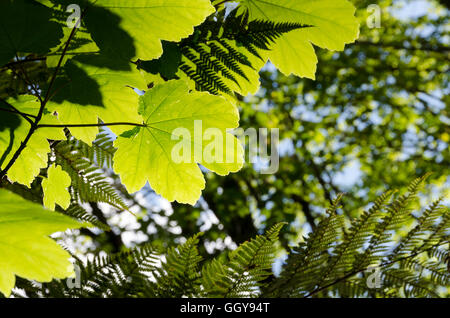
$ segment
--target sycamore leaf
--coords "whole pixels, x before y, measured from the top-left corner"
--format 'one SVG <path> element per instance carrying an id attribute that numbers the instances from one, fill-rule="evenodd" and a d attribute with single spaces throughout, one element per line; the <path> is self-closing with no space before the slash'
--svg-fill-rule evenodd
<path id="1" fill-rule="evenodd" d="M 194 27 L 200 24 L 215 11 L 209 0 L 136 0 L 132 1 L 122 0 L 95 1 L 95 6 L 89 8 L 86 17 L 86 25 L 101 51 L 111 56 L 119 56 L 128 60 L 136 59 L 149 60 L 159 57 L 163 53 L 161 40 L 177 42 L 193 33 Z"/>
<path id="2" fill-rule="evenodd" d="M 179 80 L 157 85 L 141 97 L 139 110 L 144 119 L 146 127 L 138 127 L 118 137 L 114 144 L 118 148 L 114 158 L 114 169 L 116 173 L 120 174 L 122 182 L 131 193 L 139 190 L 148 182 L 155 191 L 170 201 L 193 204 L 198 200 L 205 185 L 205 180 L 197 163 L 221 175 L 225 175 L 239 170 L 243 164 L 243 150 L 238 140 L 226 130 L 238 127 L 239 115 L 237 108 L 222 97 L 203 92 L 190 92 L 185 81 Z"/>
<path id="3" fill-rule="evenodd" d="M 50 149 L 48 139 L 55 140 L 61 140 L 65 139 L 64 131 L 60 128 L 40 128 L 34 132 L 27 145 L 10 169 L 7 174 L 9 180 L 23 184 L 29 187 L 34 179 L 39 173 L 41 168 L 47 168 L 48 156 Z M 30 129 L 30 123 L 18 115 L 11 113 L 2 112 L 0 119 L 0 168 L 4 168 L 12 158 L 15 152 L 20 146 L 21 142 L 24 141 Z M 34 96 L 26 95 L 20 95 L 17 99 L 9 98 L 7 101 L 21 112 L 33 115 L 37 115 L 40 107 L 40 104 Z M 51 114 L 45 114 L 40 122 L 42 124 L 59 124 L 57 118 Z M 10 109 L 4 103 L 0 103 L 0 108 Z"/>
<path id="4" fill-rule="evenodd" d="M 87 29 L 83 20 L 78 20 L 78 12 L 81 16 L 82 11 L 76 12 L 76 6 L 86 8 L 82 5 L 88 3 L 84 0 L 82 0 L 78 3 L 75 3 L 71 0 L 35 0 L 48 7 L 53 11 L 51 20 L 59 24 L 62 28 L 63 36 L 57 45 L 51 48 L 49 53 L 46 58 L 46 63 L 49 68 L 53 68 L 57 66 L 61 57 L 62 52 L 65 51 L 64 57 L 61 62 L 61 65 L 65 65 L 68 60 L 78 55 L 99 53 L 99 49 Z M 73 35 L 66 50 L 65 47 L 75 25 L 77 26 L 76 32 Z"/>
<path id="5" fill-rule="evenodd" d="M 64 65 L 68 60 L 73 57 L 82 54 L 88 54 L 97 53 L 99 49 L 91 37 L 87 30 L 83 27 L 79 27 L 75 34 L 70 42 L 62 61 L 60 65 Z M 65 46 L 70 36 L 72 29 L 68 27 L 63 28 L 64 35 L 59 44 L 51 49 L 51 54 L 48 55 L 46 59 L 46 63 L 49 68 L 53 68 L 57 66 L 60 59 Z"/>
<path id="6" fill-rule="evenodd" d="M 355 8 L 348 0 L 240 0 L 242 8 L 248 10 L 250 20 L 262 19 L 278 22 L 296 22 L 310 25 L 314 27 L 292 31 L 282 36 L 271 48 L 269 55 L 270 60 L 285 74 L 293 74 L 314 79 L 317 60 L 312 44 L 331 50 L 343 50 L 345 44 L 354 42 L 358 38 L 359 25 L 355 15 Z"/>
<path id="7" fill-rule="evenodd" d="M 75 58 L 67 62 L 64 68 L 66 77 L 59 80 L 54 86 L 60 87 L 48 104 L 49 109 L 58 113 L 59 120 L 65 124 L 97 124 L 99 118 L 105 122 L 122 122 L 141 123 L 142 119 L 137 110 L 139 96 L 132 88 L 145 89 L 146 85 L 144 78 L 135 68 L 130 71 L 114 70 L 108 67 L 115 62 L 97 56 L 88 55 Z M 73 136 L 89 144 L 94 140 L 99 131 L 98 127 L 83 127 L 81 128 L 69 128 Z M 115 126 L 110 128 L 114 133 L 119 134 L 129 129 L 129 126 Z"/>
<path id="8" fill-rule="evenodd" d="M 4 65 L 10 60 L 20 53 L 27 53 L 44 54 L 48 52 L 50 48 L 58 43 L 63 34 L 59 24 L 50 20 L 52 13 L 50 9 L 40 4 L 33 1 L 17 0 L 1 0 L 0 5 L 0 66 Z"/>
<path id="9" fill-rule="evenodd" d="M 48 170 L 48 177 L 43 179 L 42 184 L 44 195 L 43 202 L 45 207 L 51 210 L 55 210 L 55 204 L 57 204 L 66 210 L 69 206 L 71 197 L 68 188 L 71 184 L 71 178 L 66 172 L 62 170 L 61 166 L 52 165 Z"/>
<path id="10" fill-rule="evenodd" d="M 60 247 L 55 241 L 47 236 L 53 233 L 81 227 L 87 225 L 60 214 L 46 210 L 37 204 L 26 200 L 17 195 L 6 190 L 0 188 L 0 290 L 7 298 L 15 284 L 15 275 L 28 279 L 43 282 L 48 282 L 55 278 L 64 278 L 73 274 L 73 266 L 69 260 L 70 254 Z"/>

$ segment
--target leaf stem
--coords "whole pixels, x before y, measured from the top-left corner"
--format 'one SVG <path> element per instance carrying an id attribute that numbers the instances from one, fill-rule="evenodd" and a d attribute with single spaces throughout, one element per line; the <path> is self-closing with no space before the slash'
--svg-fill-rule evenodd
<path id="1" fill-rule="evenodd" d="M 130 126 L 147 127 L 147 125 L 146 124 L 142 124 L 127 122 L 116 122 L 112 123 L 108 123 L 88 124 L 42 124 L 37 126 L 37 128 L 58 128 L 89 127 L 95 127 L 116 126 Z"/>

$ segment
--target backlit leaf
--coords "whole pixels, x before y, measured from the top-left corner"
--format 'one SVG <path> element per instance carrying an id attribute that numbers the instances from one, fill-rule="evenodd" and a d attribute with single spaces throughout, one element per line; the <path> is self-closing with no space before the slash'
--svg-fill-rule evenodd
<path id="1" fill-rule="evenodd" d="M 236 107 L 221 97 L 205 93 L 195 92 L 189 93 L 188 86 L 184 81 L 178 80 L 155 86 L 142 97 L 140 103 L 140 112 L 147 127 L 138 127 L 120 137 L 115 141 L 115 145 L 118 149 L 114 159 L 114 170 L 121 176 L 121 180 L 130 192 L 135 192 L 142 188 L 147 181 L 154 190 L 170 201 L 177 200 L 178 202 L 194 204 L 198 199 L 205 184 L 204 178 L 197 163 L 221 175 L 225 175 L 239 170 L 243 164 L 243 150 L 237 139 L 225 130 L 238 127 L 239 114 Z M 223 140 L 219 140 L 215 149 L 210 141 L 202 140 L 206 131 L 211 128 L 220 135 Z"/>
<path id="2" fill-rule="evenodd" d="M 81 227 L 83 224 L 63 215 L 43 209 L 40 205 L 31 202 L 23 199 L 19 196 L 1 188 L 0 191 L 0 292 L 8 297 L 15 284 L 15 276 L 21 277 L 42 282 L 48 282 L 55 278 L 64 278 L 73 274 L 73 266 L 69 260 L 70 254 L 60 247 L 55 241 L 47 236 L 53 233 Z"/>

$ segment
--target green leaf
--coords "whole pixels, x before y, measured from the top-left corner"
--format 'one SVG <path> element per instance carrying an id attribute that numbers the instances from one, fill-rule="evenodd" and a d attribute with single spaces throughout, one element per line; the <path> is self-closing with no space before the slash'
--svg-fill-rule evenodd
<path id="1" fill-rule="evenodd" d="M 138 58 L 142 60 L 151 60 L 162 55 L 162 49 L 161 40 L 177 42 L 193 33 L 193 28 L 201 23 L 215 11 L 209 0 L 140 0 L 134 1 L 110 0 L 108 1 L 97 1 L 94 7 L 88 9 L 86 20 L 86 24 L 94 39 L 102 51 L 110 56 L 119 56 L 128 60 Z"/>
<path id="2" fill-rule="evenodd" d="M 96 56 L 87 55 L 82 57 L 78 57 L 68 61 L 64 68 L 66 77 L 57 82 L 54 87 L 61 87 L 48 104 L 48 108 L 52 111 L 56 111 L 61 122 L 65 124 L 97 124 L 99 118 L 105 122 L 121 122 L 142 123 L 142 119 L 137 110 L 139 96 L 132 88 L 145 89 L 146 85 L 144 79 L 135 68 L 130 71 L 116 70 L 109 68 L 115 62 Z M 80 128 L 70 128 L 72 135 L 90 145 L 98 133 L 98 127 L 84 127 Z M 129 129 L 129 125 L 111 127 L 112 131 L 118 135 Z"/>
<path id="3" fill-rule="evenodd" d="M 140 103 L 140 112 L 144 119 L 146 126 L 135 130 L 133 134 L 119 136 L 114 145 L 118 148 L 114 158 L 114 171 L 120 175 L 122 181 L 130 192 L 135 192 L 142 188 L 147 181 L 154 190 L 170 201 L 175 201 L 193 204 L 198 200 L 205 185 L 205 180 L 197 163 L 221 175 L 225 175 L 239 170 L 243 164 L 243 150 L 238 140 L 225 130 L 238 127 L 239 114 L 236 107 L 221 97 L 206 93 L 194 92 L 190 93 L 187 85 L 184 81 L 178 80 L 155 86 L 142 97 Z M 215 132 L 219 133 L 223 139 L 213 138 L 207 142 L 202 138 L 209 128 L 216 128 Z M 214 148 L 213 139 L 218 142 Z"/>
<path id="4" fill-rule="evenodd" d="M 260 289 L 261 282 L 271 274 L 272 265 L 275 258 L 276 246 L 278 239 L 279 233 L 285 223 L 278 223 L 271 228 L 264 234 L 243 243 L 229 254 L 229 260 L 225 265 L 215 261 L 203 267 L 203 281 L 206 293 L 213 297 L 249 297 Z"/>
<path id="5" fill-rule="evenodd" d="M 65 65 L 68 60 L 73 57 L 82 54 L 88 54 L 97 53 L 99 49 L 96 44 L 92 39 L 90 34 L 88 32 L 84 27 L 80 27 L 75 33 L 72 40 L 71 40 L 61 63 L 61 65 Z M 52 48 L 50 53 L 46 59 L 46 63 L 49 68 L 53 68 L 57 66 L 61 57 L 61 55 L 73 29 L 66 27 L 63 28 L 64 36 L 56 47 Z"/>
<path id="6" fill-rule="evenodd" d="M 66 172 L 62 170 L 61 166 L 52 165 L 48 170 L 48 178 L 44 178 L 42 182 L 42 186 L 44 194 L 44 206 L 51 210 L 55 210 L 55 203 L 65 209 L 69 208 L 71 196 L 67 189 L 71 183 L 71 178 Z"/>
<path id="7" fill-rule="evenodd" d="M 48 282 L 55 278 L 64 278 L 73 274 L 73 266 L 69 260 L 70 254 L 63 249 L 54 241 L 48 235 L 69 229 L 79 228 L 85 225 L 66 216 L 45 210 L 39 205 L 23 199 L 19 196 L 1 188 L 0 191 L 0 290 L 7 298 L 15 284 L 15 275 L 28 279 L 43 282 Z"/>
<path id="8" fill-rule="evenodd" d="M 60 128 L 40 128 L 34 132 L 23 151 L 9 170 L 7 174 L 9 180 L 23 184 L 29 187 L 42 168 L 46 168 L 50 151 L 49 143 L 47 139 L 56 140 L 61 140 L 65 139 L 64 131 Z M 30 129 L 30 123 L 20 116 L 15 114 L 2 112 L 0 120 L 0 168 L 4 168 L 12 158 L 22 141 L 24 141 Z M 37 115 L 41 104 L 36 99 L 36 97 L 28 95 L 20 95 L 17 99 L 9 98 L 7 101 L 21 112 L 33 115 Z M 45 114 L 39 124 L 59 124 L 57 118 L 51 114 Z M 0 103 L 0 108 L 11 109 L 3 103 Z"/>
<path id="9" fill-rule="evenodd" d="M 55 22 L 50 21 L 51 13 L 50 9 L 34 1 L 16 0 L 3 0 L 0 4 L 0 66 L 4 65 L 10 60 L 20 53 L 27 53 L 44 54 L 48 52 L 50 48 L 57 44 L 63 33 L 59 25 Z"/>
<path id="10" fill-rule="evenodd" d="M 277 22 L 294 22 L 307 24 L 313 27 L 290 32 L 282 36 L 271 49 L 269 56 L 270 60 L 286 75 L 293 74 L 314 79 L 317 61 L 313 46 L 311 44 L 331 50 L 343 50 L 345 44 L 354 42 L 359 35 L 359 25 L 355 15 L 355 8 L 348 0 L 318 0 L 314 1 L 308 0 L 242 0 L 241 4 L 249 13 L 250 20 L 262 19 Z"/>

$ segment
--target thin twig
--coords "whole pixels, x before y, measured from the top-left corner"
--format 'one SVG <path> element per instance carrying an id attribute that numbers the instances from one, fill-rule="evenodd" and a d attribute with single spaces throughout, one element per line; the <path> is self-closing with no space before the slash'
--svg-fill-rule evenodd
<path id="1" fill-rule="evenodd" d="M 28 58 L 11 62 L 4 65 L 2 68 L 10 68 L 14 66 L 30 62 L 37 61 L 42 61 L 46 59 L 46 57 L 38 57 L 34 58 Z"/>
<path id="2" fill-rule="evenodd" d="M 0 97 L 0 101 L 4 103 L 6 105 L 13 109 L 16 113 L 27 116 L 28 117 L 36 118 L 36 116 L 31 114 L 24 113 L 20 111 L 14 106 L 12 104 L 1 98 Z M 3 110 L 5 109 L 0 109 Z"/>
<path id="3" fill-rule="evenodd" d="M 42 99 L 36 86 L 29 78 L 27 74 L 23 68 L 21 67 L 20 66 L 20 71 L 22 72 L 24 79 L 27 85 L 31 87 L 33 89 L 34 93 L 33 95 L 35 95 L 42 104 Z"/>
<path id="4" fill-rule="evenodd" d="M 14 109 L 10 109 L 0 108 L 0 111 L 12 113 L 20 115 L 26 120 L 31 124 L 29 125 L 33 125 L 34 121 L 27 116 L 31 116 L 30 115 L 25 113 L 23 113 Z"/>
<path id="5" fill-rule="evenodd" d="M 84 9 L 82 14 L 76 24 L 73 28 L 71 32 L 64 48 L 54 72 L 47 90 L 43 103 L 41 104 L 41 108 L 39 112 L 38 117 L 43 115 L 42 114 L 46 104 L 50 98 L 50 93 L 53 85 L 55 81 L 57 75 L 62 64 L 62 62 L 66 54 L 71 41 L 75 34 L 81 21 L 81 20 L 84 16 L 86 12 L 87 7 L 86 9 Z"/>
<path id="6" fill-rule="evenodd" d="M 41 103 L 41 98 L 34 84 L 32 84 L 29 80 L 27 76 L 23 76 L 19 74 L 21 73 L 17 71 L 19 70 L 12 68 L 9 69 L 12 71 L 13 75 L 22 80 L 26 85 L 30 87 L 30 90 L 32 90 L 33 95 L 37 97 Z M 24 75 L 25 75 L 25 72 L 21 69 L 20 69 Z M 27 88 L 28 90 L 28 87 Z"/>

